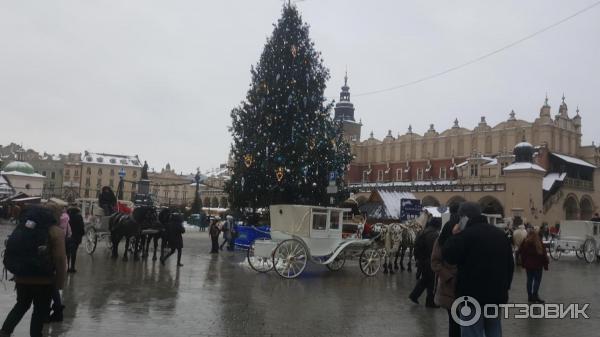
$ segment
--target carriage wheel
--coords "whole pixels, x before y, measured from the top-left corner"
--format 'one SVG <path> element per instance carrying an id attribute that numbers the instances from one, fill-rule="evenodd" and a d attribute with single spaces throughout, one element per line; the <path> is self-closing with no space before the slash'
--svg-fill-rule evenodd
<path id="1" fill-rule="evenodd" d="M 340 253 L 332 262 L 326 265 L 327 268 L 331 271 L 338 271 L 342 269 L 345 263 L 346 259 L 346 257 L 344 253 Z"/>
<path id="2" fill-rule="evenodd" d="M 261 273 L 265 273 L 273 269 L 273 261 L 272 257 L 258 257 L 254 255 L 255 252 L 254 247 L 254 243 L 248 247 L 247 254 L 247 260 L 251 268 L 256 271 Z"/>
<path id="3" fill-rule="evenodd" d="M 295 278 L 301 274 L 307 265 L 307 251 L 304 245 L 300 241 L 293 239 L 289 239 L 283 241 L 277 246 L 273 255 L 273 265 L 275 270 L 281 277 L 289 279 Z"/>
<path id="4" fill-rule="evenodd" d="M 550 242 L 549 247 L 549 253 L 553 260 L 559 260 L 561 256 L 562 253 L 558 246 L 557 240 L 553 238 Z"/>
<path id="5" fill-rule="evenodd" d="M 359 266 L 364 275 L 371 277 L 376 275 L 381 267 L 382 260 L 383 256 L 379 250 L 369 246 L 364 248 L 360 255 L 359 260 Z"/>
<path id="6" fill-rule="evenodd" d="M 92 227 L 87 230 L 87 231 L 85 235 L 85 249 L 88 254 L 93 254 L 96 248 L 98 239 L 96 231 L 93 227 Z"/>
<path id="7" fill-rule="evenodd" d="M 583 249 L 583 254 L 586 261 L 586 262 L 591 263 L 595 262 L 597 255 L 596 244 L 595 240 L 591 239 L 587 239 L 584 244 Z"/>

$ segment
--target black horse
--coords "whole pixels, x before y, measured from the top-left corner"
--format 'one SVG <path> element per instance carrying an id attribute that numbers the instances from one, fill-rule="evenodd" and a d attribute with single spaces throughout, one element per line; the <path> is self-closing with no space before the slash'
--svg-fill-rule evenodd
<path id="1" fill-rule="evenodd" d="M 142 230 L 155 228 L 158 222 L 155 208 L 151 206 L 141 206 L 135 208 L 131 214 L 116 213 L 112 215 L 109 220 L 109 230 L 111 234 L 112 248 L 112 257 L 116 259 L 118 256 L 118 246 L 121 240 L 125 237 L 125 250 L 123 258 L 124 262 L 128 260 L 128 251 L 131 244 L 135 247 L 133 253 L 135 261 L 139 258 L 139 250 L 141 245 L 137 244 L 140 240 L 142 234 Z"/>
<path id="2" fill-rule="evenodd" d="M 167 230 L 173 211 L 167 208 L 160 211 L 158 215 L 158 223 L 153 227 L 154 231 L 150 233 L 141 235 L 141 241 L 140 241 L 142 252 L 142 258 L 147 258 L 149 255 L 150 244 L 153 243 L 154 250 L 153 251 L 153 256 L 152 260 L 155 261 L 157 260 L 157 253 L 159 244 L 159 240 L 161 241 L 160 246 L 160 257 L 162 258 L 168 241 Z"/>

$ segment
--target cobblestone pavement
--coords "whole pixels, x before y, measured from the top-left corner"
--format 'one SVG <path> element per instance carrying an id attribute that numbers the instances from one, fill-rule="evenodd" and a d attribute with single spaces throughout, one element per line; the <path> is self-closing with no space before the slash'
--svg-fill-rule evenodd
<path id="1" fill-rule="evenodd" d="M 64 322 L 49 325 L 48 336 L 237 336 L 446 336 L 447 314 L 443 309 L 428 309 L 413 304 L 406 299 L 415 282 L 413 273 L 399 273 L 392 276 L 380 274 L 373 278 L 364 278 L 355 262 L 349 262 L 341 272 L 331 272 L 322 266 L 310 265 L 300 279 L 283 280 L 274 273 L 258 274 L 244 264 L 245 254 L 225 252 L 218 255 L 209 255 L 209 242 L 206 233 L 185 233 L 184 268 L 177 269 L 173 258 L 163 267 L 157 262 L 112 261 L 103 242 L 98 248 L 92 257 L 80 249 L 77 272 L 69 277 L 64 294 L 66 308 Z M 566 257 L 559 262 L 553 263 L 549 272 L 544 274 L 541 293 L 546 300 L 561 303 L 591 303 L 589 320 L 503 320 L 504 336 L 599 336 L 600 325 L 600 264 L 589 265 L 572 257 Z M 16 300 L 12 282 L 3 281 L 0 285 L 0 314 L 2 321 Z M 510 299 L 519 304 L 526 300 L 524 270 L 517 270 Z M 15 331 L 15 336 L 28 336 L 29 312 Z M 12 227 L 0 224 L 0 238 L 6 237 Z"/>

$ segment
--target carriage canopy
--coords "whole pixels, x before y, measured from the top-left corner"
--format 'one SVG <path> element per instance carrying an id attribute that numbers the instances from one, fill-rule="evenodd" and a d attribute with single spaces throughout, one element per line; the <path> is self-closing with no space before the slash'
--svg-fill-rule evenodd
<path id="1" fill-rule="evenodd" d="M 320 231 L 327 231 L 332 230 L 341 232 L 341 227 L 344 217 L 344 212 L 348 212 L 352 210 L 343 208 L 327 207 L 303 205 L 272 205 L 270 208 L 271 231 L 279 231 L 305 237 L 311 237 L 311 232 Z"/>

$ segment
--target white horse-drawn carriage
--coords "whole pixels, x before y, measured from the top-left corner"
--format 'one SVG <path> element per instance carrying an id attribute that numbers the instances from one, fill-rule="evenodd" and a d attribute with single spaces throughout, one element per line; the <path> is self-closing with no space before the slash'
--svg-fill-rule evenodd
<path id="1" fill-rule="evenodd" d="M 589 263 L 596 261 L 600 256 L 600 223 L 589 221 L 574 221 L 562 221 L 560 225 L 560 231 L 557 237 L 552 238 L 549 244 L 549 251 L 552 258 L 556 260 L 560 259 L 563 252 L 575 252 L 578 258 L 584 259 Z"/>
<path id="2" fill-rule="evenodd" d="M 94 198 L 82 198 L 75 201 L 81 209 L 85 225 L 85 235 L 83 239 L 84 248 L 88 254 L 93 254 L 95 251 L 99 241 L 105 241 L 106 247 L 109 251 L 112 247 L 112 243 L 109 228 L 109 222 L 110 216 L 104 215 L 104 211 L 98 204 L 98 200 Z M 128 207 L 133 207 L 133 203 L 129 201 L 119 200 L 119 203 L 126 205 Z"/>
<path id="3" fill-rule="evenodd" d="M 374 276 L 380 270 L 383 256 L 382 251 L 373 245 L 374 239 L 362 239 L 359 232 L 355 235 L 343 237 L 342 232 L 344 213 L 350 211 L 349 209 L 316 206 L 294 205 L 274 205 L 270 207 L 271 231 L 271 239 L 263 240 L 257 240 L 249 247 L 247 259 L 251 267 L 258 272 L 267 272 L 274 269 L 281 277 L 291 279 L 299 276 L 305 269 L 308 261 L 326 266 L 333 271 L 340 270 L 344 265 L 347 258 L 358 257 L 360 270 L 367 276 Z"/>

